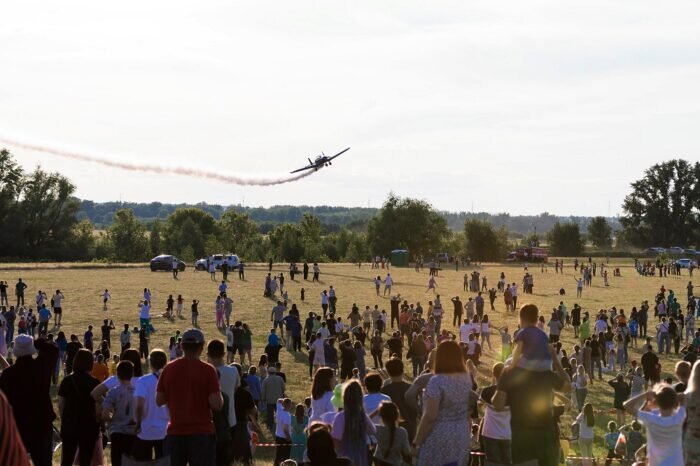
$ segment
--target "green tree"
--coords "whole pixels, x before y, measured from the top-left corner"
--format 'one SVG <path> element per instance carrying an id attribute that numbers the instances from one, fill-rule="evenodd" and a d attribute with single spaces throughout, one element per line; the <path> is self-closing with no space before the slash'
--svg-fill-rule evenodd
<path id="1" fill-rule="evenodd" d="M 588 238 L 592 245 L 599 248 L 609 248 L 612 244 L 612 229 L 607 220 L 603 216 L 593 217 L 587 228 Z"/>
<path id="2" fill-rule="evenodd" d="M 399 248 L 408 249 L 411 255 L 428 255 L 439 252 L 445 238 L 449 236 L 446 219 L 428 203 L 424 201 L 410 198 L 401 198 L 391 193 L 380 210 L 370 221 L 367 230 L 367 241 L 372 254 L 388 255 L 392 249 Z"/>
<path id="3" fill-rule="evenodd" d="M 21 211 L 19 207 L 19 196 L 22 190 L 24 179 L 24 173 L 22 169 L 14 160 L 9 151 L 3 148 L 0 152 L 0 226 L 0 256 L 18 256 L 22 253 L 18 250 L 18 246 L 22 245 L 21 232 L 16 226 L 19 224 Z"/>
<path id="4" fill-rule="evenodd" d="M 159 255 L 163 253 L 162 248 L 162 240 L 161 236 L 162 226 L 160 220 L 156 219 L 153 223 L 150 231 L 149 240 L 149 246 L 151 255 L 155 256 Z"/>
<path id="5" fill-rule="evenodd" d="M 241 258 L 245 257 L 249 260 L 257 260 L 252 258 L 255 249 L 262 239 L 262 237 L 257 229 L 257 225 L 250 218 L 248 214 L 241 213 L 233 209 L 229 209 L 224 212 L 218 225 L 219 237 L 224 249 L 228 252 L 232 252 L 238 254 Z"/>
<path id="6" fill-rule="evenodd" d="M 172 214 L 167 217 L 163 231 L 165 240 L 164 242 L 169 253 L 178 255 L 183 251 L 186 246 L 191 246 L 196 256 L 199 257 L 225 251 L 205 251 L 205 243 L 207 237 L 218 233 L 216 222 L 212 215 L 199 208 L 178 208 Z"/>
<path id="7" fill-rule="evenodd" d="M 305 253 L 304 248 L 301 229 L 296 224 L 283 224 L 274 228 L 270 235 L 270 239 L 273 256 L 278 260 L 293 262 L 297 262 L 301 260 Z"/>
<path id="8" fill-rule="evenodd" d="M 68 179 L 57 173 L 49 173 L 38 168 L 28 175 L 22 185 L 19 208 L 21 212 L 20 222 L 17 226 L 22 232 L 24 254 L 30 257 L 37 257 L 60 256 L 71 240 L 74 228 L 77 223 L 77 213 L 80 206 L 78 200 L 73 197 L 75 187 Z"/>
<path id="9" fill-rule="evenodd" d="M 123 209 L 117 211 L 114 215 L 111 226 L 107 231 L 107 238 L 110 243 L 115 260 L 126 262 L 134 262 L 146 260 L 148 251 L 148 241 L 146 237 L 146 229 L 144 225 L 136 219 L 134 212 L 130 209 Z"/>
<path id="10" fill-rule="evenodd" d="M 498 261 L 504 258 L 508 250 L 507 233 L 503 228 L 497 230 L 489 222 L 473 219 L 465 220 L 464 231 L 464 253 L 473 260 L 482 261 Z"/>
<path id="11" fill-rule="evenodd" d="M 69 255 L 67 259 L 83 261 L 87 261 L 95 257 L 96 249 L 96 239 L 94 234 L 95 226 L 88 220 L 83 220 L 73 228 L 72 237 L 69 243 L 69 246 L 66 251 Z"/>
<path id="12" fill-rule="evenodd" d="M 301 231 L 303 248 L 304 248 L 304 258 L 309 261 L 319 261 L 322 253 L 323 253 L 321 239 L 323 227 L 319 218 L 309 213 L 304 213 L 299 225 Z M 332 253 L 334 257 L 337 257 L 337 251 L 333 250 Z M 332 249 L 336 249 L 334 245 Z"/>
<path id="13" fill-rule="evenodd" d="M 561 223 L 557 221 L 548 234 L 548 238 L 551 249 L 551 254 L 557 256 L 564 256 L 571 257 L 580 255 L 583 251 L 584 246 L 584 242 L 580 232 L 579 225 L 574 223 Z"/>
<path id="14" fill-rule="evenodd" d="M 700 162 L 691 163 L 680 158 L 659 164 L 656 164 L 646 170 L 643 178 L 632 183 L 632 191 L 623 202 L 623 215 L 621 219 L 626 240 L 639 247 L 683 245 L 695 244 L 700 236 L 698 235 L 700 202 Z"/>

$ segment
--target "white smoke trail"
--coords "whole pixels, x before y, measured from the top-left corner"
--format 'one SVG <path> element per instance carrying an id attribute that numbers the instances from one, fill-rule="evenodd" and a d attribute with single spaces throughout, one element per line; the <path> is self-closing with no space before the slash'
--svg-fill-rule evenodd
<path id="1" fill-rule="evenodd" d="M 96 157 L 82 153 L 45 146 L 33 143 L 29 143 L 7 138 L 0 136 L 0 143 L 20 148 L 72 159 L 94 163 L 123 170 L 163 174 L 169 174 L 208 179 L 230 184 L 250 186 L 269 186 L 292 182 L 306 177 L 312 174 L 315 170 L 310 170 L 296 174 L 271 178 L 252 178 L 235 176 L 212 171 L 181 167 L 171 167 L 155 165 L 129 163 L 111 159 Z"/>

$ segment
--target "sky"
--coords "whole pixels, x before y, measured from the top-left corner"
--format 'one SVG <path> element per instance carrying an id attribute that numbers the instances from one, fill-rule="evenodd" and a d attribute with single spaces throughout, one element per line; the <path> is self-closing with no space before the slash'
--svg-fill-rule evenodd
<path id="1" fill-rule="evenodd" d="M 61 171 L 76 184 L 78 198 L 100 201 L 219 203 L 258 206 L 294 204 L 380 207 L 389 192 L 424 199 L 440 210 L 522 214 L 617 215 L 632 183 L 651 165 L 676 157 L 697 161 L 700 147 L 700 3 L 689 1 L 481 1 L 270 1 L 264 2 L 163 0 L 106 2 L 26 0 L 0 3 L 0 135 L 132 163 L 185 167 L 244 177 L 280 177 L 322 152 L 330 154 L 352 147 L 329 167 L 293 183 L 263 187 L 240 186 L 175 175 L 131 172 L 7 146 L 24 167 Z"/>

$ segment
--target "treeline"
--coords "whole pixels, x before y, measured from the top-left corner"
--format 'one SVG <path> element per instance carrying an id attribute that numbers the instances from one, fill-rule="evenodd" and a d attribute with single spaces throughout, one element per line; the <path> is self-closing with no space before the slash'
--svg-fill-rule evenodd
<path id="1" fill-rule="evenodd" d="M 579 256 L 588 243 L 601 252 L 627 252 L 630 247 L 669 246 L 697 246 L 700 242 L 700 164 L 677 160 L 655 165 L 645 172 L 645 177 L 632 183 L 632 191 L 625 200 L 621 231 L 605 217 L 563 219 L 542 213 L 530 227 L 515 232 L 506 227 L 519 216 L 472 214 L 447 214 L 437 210 L 426 201 L 389 195 L 380 209 L 280 206 L 268 209 L 254 209 L 205 205 L 175 207 L 165 204 L 137 204 L 141 218 L 135 209 L 120 203 L 91 203 L 74 198 L 75 186 L 59 173 L 48 173 L 39 168 L 26 173 L 6 150 L 0 150 L 0 260 L 112 261 L 139 262 L 162 253 L 174 254 L 187 262 L 214 253 L 235 252 L 245 261 L 262 261 L 272 258 L 277 261 L 366 261 L 374 255 L 388 256 L 393 249 L 408 249 L 412 259 L 419 257 L 429 258 L 440 252 L 481 261 L 500 261 L 513 247 L 538 245 L 545 240 L 553 256 Z M 106 228 L 99 232 L 87 213 L 101 216 Z M 450 222 L 464 218 L 459 228 L 451 228 Z M 104 209 L 115 209 L 108 220 Z M 269 223 L 263 229 L 255 217 Z"/>
<path id="2" fill-rule="evenodd" d="M 298 223 L 302 220 L 305 212 L 318 217 L 326 230 L 335 231 L 345 228 L 355 231 L 364 231 L 372 217 L 376 215 L 379 209 L 358 207 L 316 206 L 292 206 L 282 205 L 265 208 L 236 205 L 228 207 L 220 205 L 203 203 L 193 204 L 166 204 L 158 202 L 146 203 L 118 202 L 105 202 L 101 203 L 82 199 L 78 216 L 79 220 L 89 220 L 98 228 L 106 228 L 110 226 L 114 215 L 118 210 L 131 209 L 138 220 L 149 225 L 157 219 L 163 221 L 177 209 L 193 207 L 203 210 L 219 220 L 226 210 L 231 209 L 248 215 L 250 219 L 256 223 L 259 231 L 264 234 L 272 231 L 276 226 L 286 223 Z M 507 213 L 491 214 L 483 212 L 454 212 L 440 211 L 439 214 L 445 217 L 449 230 L 458 231 L 463 229 L 465 221 L 473 219 L 487 222 L 498 228 L 504 228 L 512 236 L 518 237 L 535 232 L 546 234 L 558 223 L 577 223 L 581 230 L 586 230 L 592 218 L 580 216 L 560 217 L 545 212 L 538 215 L 511 215 Z M 614 230 L 621 229 L 620 221 L 616 218 L 606 218 Z"/>

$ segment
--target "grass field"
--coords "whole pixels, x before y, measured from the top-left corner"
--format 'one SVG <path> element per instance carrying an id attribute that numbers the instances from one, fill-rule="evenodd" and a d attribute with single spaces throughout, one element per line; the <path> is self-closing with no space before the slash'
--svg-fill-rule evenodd
<path id="1" fill-rule="evenodd" d="M 68 334 L 75 333 L 81 338 L 90 323 L 98 330 L 103 318 L 112 318 L 118 329 L 125 323 L 138 324 L 138 304 L 145 286 L 153 292 L 153 324 L 158 331 L 151 337 L 150 348 L 167 348 L 168 339 L 175 331 L 188 328 L 190 320 L 189 304 L 193 298 L 201 300 L 199 323 L 207 338 L 225 338 L 215 327 L 214 302 L 219 281 L 213 282 L 206 272 L 195 272 L 190 268 L 175 281 L 168 272 L 150 272 L 146 266 L 123 268 L 78 268 L 13 264 L 2 264 L 0 268 L 0 280 L 7 280 L 11 287 L 20 276 L 29 286 L 25 294 L 28 303 L 32 303 L 39 288 L 49 295 L 58 288 L 65 294 L 63 322 L 62 329 Z M 537 304 L 546 317 L 560 301 L 559 289 L 564 287 L 567 293 L 564 300 L 570 310 L 575 301 L 592 314 L 600 308 L 618 307 L 628 311 L 645 299 L 652 301 L 660 286 L 675 290 L 683 307 L 688 275 L 663 277 L 639 277 L 628 259 L 610 260 L 610 287 L 604 287 L 600 276 L 593 278 L 593 286 L 585 289 L 581 299 L 575 299 L 573 260 L 567 259 L 565 274 L 555 274 L 552 266 L 543 274 L 538 266 L 530 266 L 535 278 L 533 295 L 519 294 L 519 305 L 529 301 Z M 304 317 L 309 311 L 320 311 L 320 292 L 332 284 L 337 291 L 339 313 L 344 319 L 354 302 L 361 307 L 377 304 L 389 312 L 388 297 L 376 297 L 372 278 L 378 275 L 385 276 L 386 270 L 372 270 L 369 265 L 321 264 L 321 283 L 290 281 L 285 264 L 276 264 L 273 272 L 286 272 L 285 289 Z M 246 281 L 239 281 L 237 273 L 230 274 L 229 294 L 234 300 L 234 319 L 248 322 L 254 334 L 253 360 L 262 352 L 270 326 L 270 311 L 275 302 L 263 297 L 264 278 L 267 273 L 267 266 L 251 264 L 246 270 Z M 280 357 L 288 382 L 288 396 L 298 403 L 311 393 L 306 354 L 295 354 L 282 350 Z M 411 268 L 392 268 L 390 272 L 395 281 L 393 291 L 410 302 L 427 303 L 433 296 L 427 293 L 428 270 L 418 273 Z M 452 307 L 449 298 L 458 295 L 465 301 L 469 294 L 462 290 L 463 275 L 475 268 L 455 271 L 453 267 L 441 271 L 437 280 L 446 314 L 444 322 L 447 329 L 451 326 Z M 505 272 L 506 280 L 521 284 L 524 272 L 521 264 L 486 264 L 477 269 L 488 277 L 489 287 L 495 286 L 501 271 Z M 183 294 L 186 304 L 182 319 L 173 322 L 159 316 L 169 294 Z M 590 389 L 588 399 L 595 408 L 606 411 L 612 407 L 612 391 L 607 385 L 596 382 Z M 500 354 L 500 340 L 496 334 L 492 339 L 493 351 L 486 350 L 480 370 L 479 384 L 484 387 L 488 382 L 487 375 L 496 355 Z M 494 312 L 487 312 L 494 325 L 508 324 L 512 331 L 517 325 L 516 317 L 506 311 L 500 294 Z M 614 415 L 602 414 L 597 416 L 596 455 L 603 456 L 603 427 Z M 575 343 L 572 329 L 568 328 L 561 334 L 565 349 L 569 352 Z M 101 292 L 108 288 L 112 297 L 107 313 L 102 310 Z M 662 358 L 664 373 L 671 372 L 676 358 Z M 262 464 L 267 464 L 270 453 L 259 449 Z M 622 277 L 612 277 L 612 267 L 621 267 Z M 306 288 L 306 302 L 299 301 L 301 287 Z M 630 358 L 639 359 L 641 353 L 633 349 Z M 572 419 L 569 413 L 562 424 L 568 426 Z M 368 356 L 367 367 L 372 366 Z"/>

